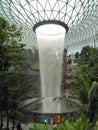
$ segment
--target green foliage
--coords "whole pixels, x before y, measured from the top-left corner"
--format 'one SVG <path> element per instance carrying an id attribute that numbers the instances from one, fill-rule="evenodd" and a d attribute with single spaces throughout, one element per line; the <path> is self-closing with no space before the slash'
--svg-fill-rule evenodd
<path id="1" fill-rule="evenodd" d="M 24 49 L 25 43 L 24 45 L 21 41 L 21 29 L 19 29 L 15 26 L 17 25 L 10 25 L 5 19 L 0 17 L 0 76 L 1 80 L 0 81 L 0 85 L 2 86 L 0 90 L 0 96 L 1 106 L 3 110 L 7 109 L 11 106 L 11 100 L 14 106 L 18 106 L 16 105 L 15 105 L 17 101 L 16 100 L 17 97 L 15 93 L 17 93 L 17 90 L 20 89 L 16 87 L 17 85 L 12 83 L 14 76 L 17 80 L 17 77 L 19 77 L 16 72 L 18 68 L 20 65 L 20 61 L 22 61 L 24 59 L 22 53 L 21 55 L 21 51 Z M 15 101 L 12 101 L 13 99 L 13 97 Z M 13 72 L 10 71 L 13 70 Z"/>
<path id="2" fill-rule="evenodd" d="M 79 58 L 80 56 L 79 52 L 76 52 L 75 54 L 75 58 Z"/>
<path id="3" fill-rule="evenodd" d="M 61 124 L 61 129 L 66 130 L 70 130 L 74 129 L 74 126 L 67 120 L 62 123 L 64 124 Z"/>
<path id="4" fill-rule="evenodd" d="M 93 130 L 98 130 L 98 119 L 96 122 Z"/>
<path id="5" fill-rule="evenodd" d="M 12 66 L 17 67 L 19 65 L 19 61 L 23 59 L 23 55 L 22 57 L 21 52 L 24 48 L 25 44 L 22 43 L 21 36 L 21 28 L 18 29 L 16 26 L 17 25 L 10 25 L 5 19 L 0 17 L 0 24 L 1 22 L 0 27 L 0 70 L 7 71 L 8 71 L 8 69 Z"/>
<path id="6" fill-rule="evenodd" d="M 88 130 L 88 128 L 90 124 L 89 125 L 89 120 L 84 117 L 86 116 L 83 115 L 79 117 L 73 122 L 71 122 L 68 120 L 64 121 L 63 124 L 62 123 L 59 130 Z"/>
<path id="7" fill-rule="evenodd" d="M 98 81 L 98 63 L 94 62 L 96 63 L 92 66 L 94 67 L 91 67 L 90 73 L 92 74 L 90 75 L 91 81 Z"/>
<path id="8" fill-rule="evenodd" d="M 90 124 L 88 118 L 87 120 L 83 114 L 82 116 L 77 118 L 75 122 L 73 124 L 75 130 L 88 130 Z"/>
<path id="9" fill-rule="evenodd" d="M 89 102 L 88 107 L 88 115 L 90 119 L 91 122 L 96 122 L 94 121 L 98 120 L 98 117 L 95 115 L 98 114 L 98 108 L 97 110 L 98 106 L 98 84 L 95 80 L 95 82 L 93 82 L 92 86 L 88 94 L 88 98 Z M 95 118 L 96 116 L 96 120 Z"/>
<path id="10" fill-rule="evenodd" d="M 83 48 L 80 55 L 82 65 L 83 64 L 88 63 L 88 62 L 90 58 L 91 52 L 90 51 L 90 47 L 88 46 L 84 47 Z"/>
<path id="11" fill-rule="evenodd" d="M 88 102 L 88 93 L 86 89 L 84 88 L 80 88 L 78 91 L 78 99 L 82 102 L 80 103 L 87 104 Z"/>
<path id="12" fill-rule="evenodd" d="M 60 125 L 56 127 L 51 127 L 50 125 L 51 129 L 52 130 L 89 130 L 90 124 L 89 120 L 84 117 L 86 116 L 82 115 L 81 116 L 76 119 L 76 120 L 72 122 L 68 120 L 64 120 Z M 48 127 L 48 125 L 40 124 L 35 123 L 33 126 L 33 128 L 29 128 L 29 130 L 49 130 Z"/>
<path id="13" fill-rule="evenodd" d="M 35 81 L 39 79 L 35 77 L 37 76 L 33 76 L 32 70 L 34 61 L 32 61 L 32 57 L 34 57 L 36 59 L 35 55 L 38 56 L 37 50 L 36 49 L 36 54 L 34 54 L 33 55 L 32 50 L 28 50 L 24 48 L 25 46 L 26 45 L 22 43 L 22 29 L 13 24 L 11 24 L 6 20 L 5 19 L 0 17 L 0 113 L 2 116 L 1 112 L 6 111 L 7 113 L 10 109 L 11 113 L 10 114 L 13 119 L 17 117 L 16 116 L 21 118 L 22 113 L 19 112 L 19 107 L 18 107 L 20 103 L 21 102 L 26 99 L 32 97 L 31 93 L 33 88 L 34 91 L 33 85 Z M 21 109 L 27 111 L 26 107 L 24 108 Z M 18 116 L 19 115 L 21 116 Z"/>
<path id="14" fill-rule="evenodd" d="M 94 130 L 98 130 L 98 126 L 96 126 L 92 129 Z"/>
<path id="15" fill-rule="evenodd" d="M 48 130 L 48 126 L 45 124 L 40 124 L 34 123 L 33 126 L 33 128 L 29 128 L 29 130 Z"/>
<path id="16" fill-rule="evenodd" d="M 96 94 L 98 90 L 97 91 L 98 86 L 95 90 L 94 86 L 93 88 L 92 85 L 93 87 L 95 80 L 97 85 L 98 83 L 98 48 L 94 48 L 89 46 L 85 46 L 81 51 L 80 56 L 80 60 L 79 65 L 80 69 L 80 73 L 77 73 L 76 78 L 76 79 L 71 82 L 70 85 L 71 87 L 74 91 L 77 96 L 79 101 L 81 101 L 82 104 L 85 105 L 85 111 L 87 114 L 91 122 L 98 120 L 98 117 L 96 116 L 98 113 L 98 96 L 97 96 L 98 94 Z M 91 95 L 93 96 L 90 96 Z"/>

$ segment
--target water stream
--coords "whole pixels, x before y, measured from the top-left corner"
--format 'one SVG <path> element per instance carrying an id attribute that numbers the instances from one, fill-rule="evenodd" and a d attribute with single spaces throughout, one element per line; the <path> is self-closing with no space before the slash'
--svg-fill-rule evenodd
<path id="1" fill-rule="evenodd" d="M 54 97 L 61 96 L 61 91 L 60 91 L 61 86 L 62 70 L 62 62 L 63 56 L 64 44 L 65 30 L 62 26 L 49 24 L 50 25 L 44 25 L 37 28 L 36 30 L 38 45 L 39 52 L 40 66 L 41 85 L 41 96 L 45 98 L 43 101 L 42 108 L 42 112 L 45 113 L 60 113 L 61 111 L 61 104 L 59 103 L 55 103 L 52 101 Z"/>

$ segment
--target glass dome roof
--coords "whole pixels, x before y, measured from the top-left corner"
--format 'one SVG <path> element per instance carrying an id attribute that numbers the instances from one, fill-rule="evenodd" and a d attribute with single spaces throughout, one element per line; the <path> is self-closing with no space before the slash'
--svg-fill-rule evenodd
<path id="1" fill-rule="evenodd" d="M 0 15 L 4 17 L 13 23 L 15 23 L 22 27 L 23 29 L 23 41 L 27 43 L 27 47 L 30 47 L 37 46 L 36 36 L 33 30 L 33 28 L 36 24 L 41 22 L 44 21 L 59 21 L 66 24 L 67 25 L 69 29 L 65 37 L 65 47 L 71 51 L 70 47 L 77 46 L 76 50 L 77 49 L 79 49 L 87 43 L 87 41 L 91 41 L 92 38 L 93 40 L 95 36 L 97 31 L 98 31 L 98 0 L 0 0 Z"/>

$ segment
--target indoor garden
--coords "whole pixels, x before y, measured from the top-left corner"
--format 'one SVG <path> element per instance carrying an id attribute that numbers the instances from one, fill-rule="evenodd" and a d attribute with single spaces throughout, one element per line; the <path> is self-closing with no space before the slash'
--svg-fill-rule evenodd
<path id="1" fill-rule="evenodd" d="M 98 130 L 98 8 L 98 4 L 97 0 L 66 0 L 68 1 L 60 0 L 16 0 L 1 0 L 0 3 L 0 130 Z"/>

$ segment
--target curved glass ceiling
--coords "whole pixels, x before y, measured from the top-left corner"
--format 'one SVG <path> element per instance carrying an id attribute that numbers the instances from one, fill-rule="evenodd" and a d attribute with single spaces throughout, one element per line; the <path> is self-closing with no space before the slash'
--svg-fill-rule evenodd
<path id="1" fill-rule="evenodd" d="M 83 44 L 82 42 L 90 39 L 91 38 L 95 37 L 96 33 L 98 30 L 98 0 L 0 0 L 0 15 L 4 17 L 13 23 L 15 23 L 22 27 L 23 27 L 23 40 L 26 42 L 28 47 L 32 47 L 37 45 L 36 42 L 36 36 L 34 32 L 33 33 L 33 28 L 35 24 L 42 21 L 53 20 L 60 21 L 66 24 L 69 28 L 69 30 L 66 35 L 65 40 L 65 47 L 69 48 L 69 46 L 71 46 L 79 44 L 79 46 L 82 46 Z"/>

